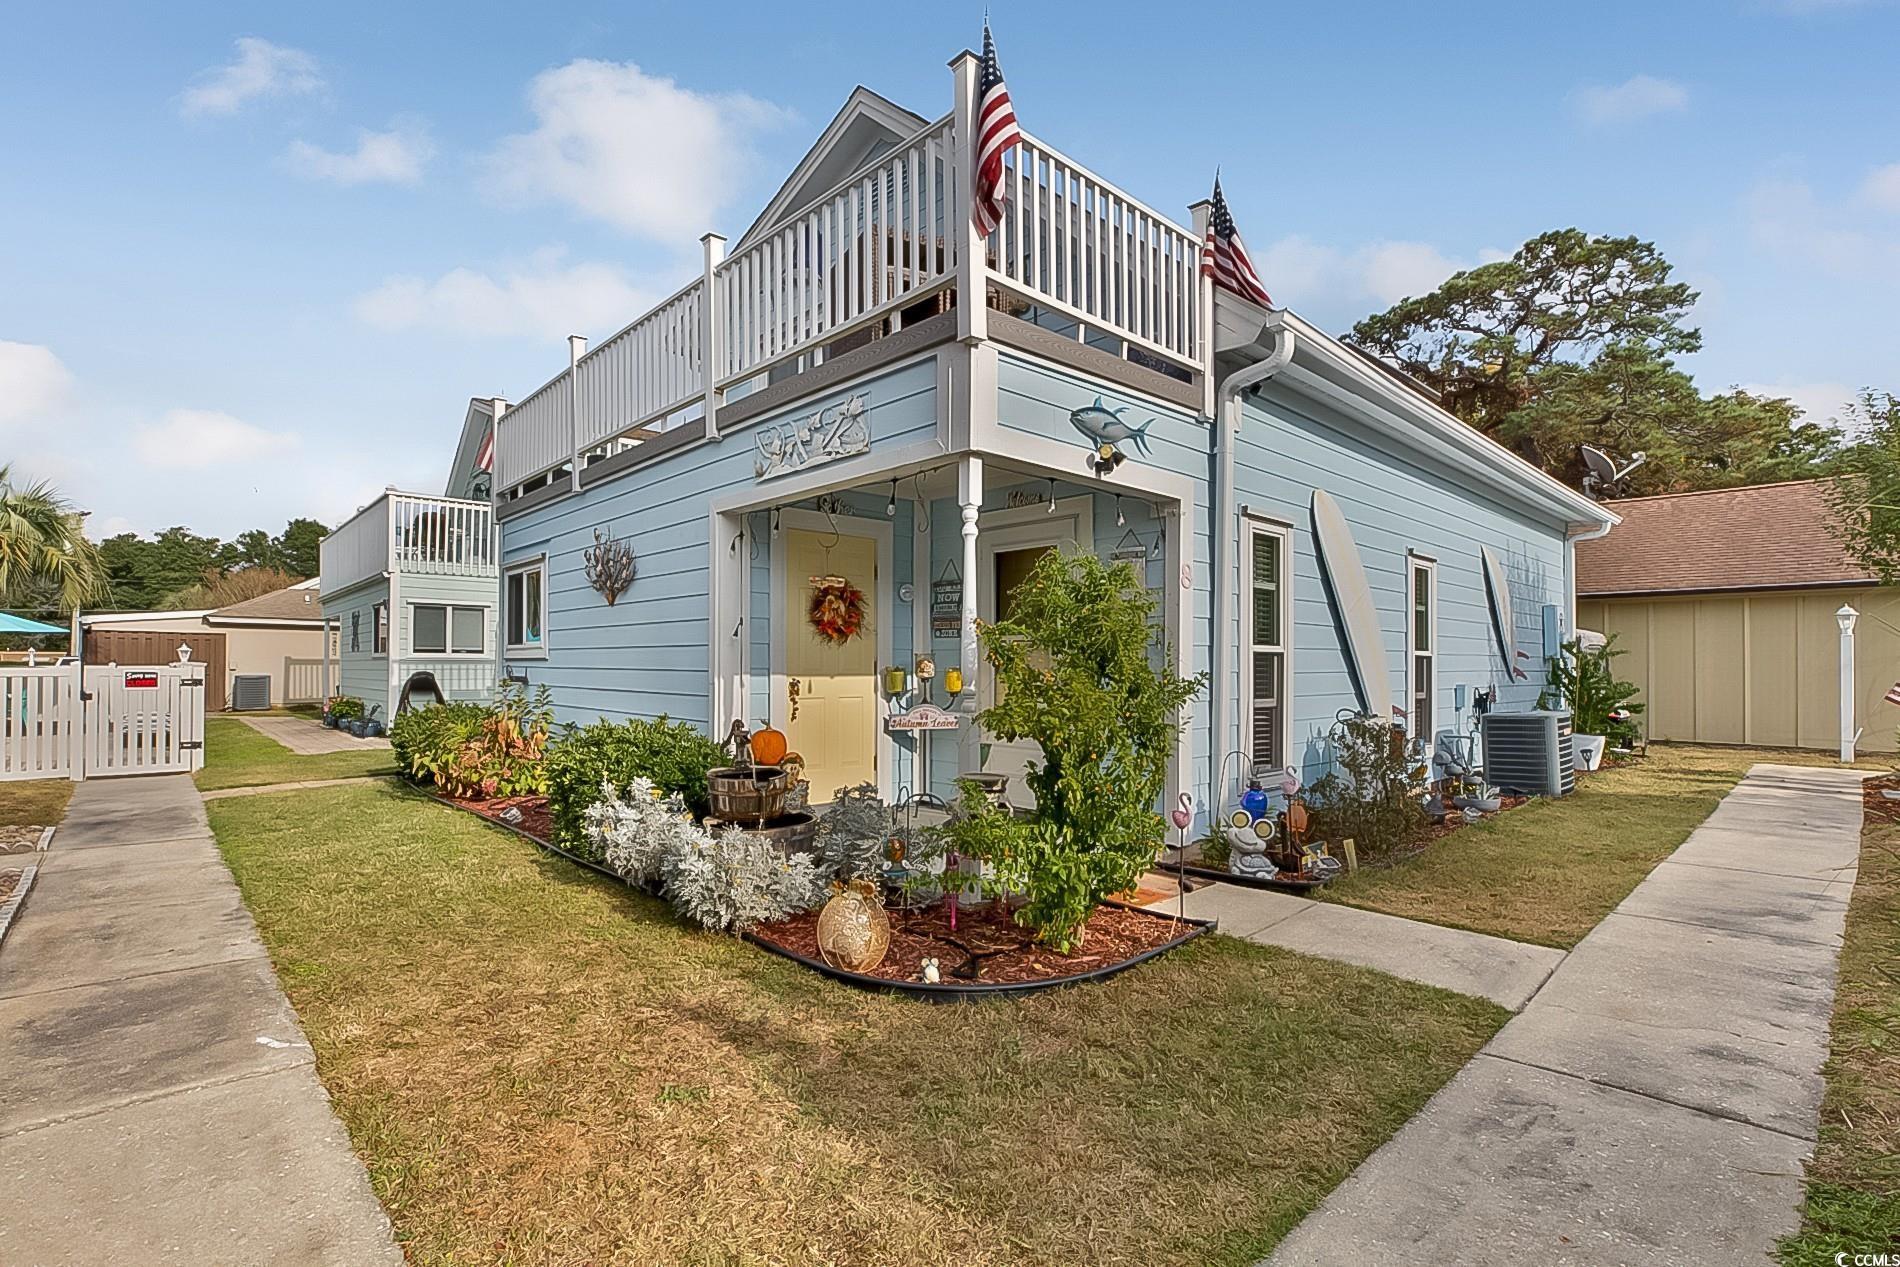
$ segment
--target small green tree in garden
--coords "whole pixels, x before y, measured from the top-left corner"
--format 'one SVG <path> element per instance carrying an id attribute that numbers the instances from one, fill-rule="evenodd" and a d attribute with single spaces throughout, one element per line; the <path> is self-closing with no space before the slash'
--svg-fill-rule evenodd
<path id="1" fill-rule="evenodd" d="M 1900 583 L 1900 397 L 1889 391 L 1863 390 L 1840 420 L 1842 430 L 1852 437 L 1852 443 L 1842 453 L 1838 466 L 1841 476 L 1829 486 L 1835 530 L 1852 558 L 1887 584 Z"/>
<path id="2" fill-rule="evenodd" d="M 1539 707 L 1570 709 L 1574 734 L 1603 735 L 1618 739 L 1635 737 L 1636 728 L 1633 722 L 1613 723 L 1611 713 L 1620 709 L 1633 715 L 1642 713 L 1644 705 L 1633 702 L 1641 687 L 1616 677 L 1611 660 L 1626 653 L 1615 646 L 1616 635 L 1612 635 L 1599 647 L 1587 650 L 1577 638 L 1562 644 L 1564 654 L 1549 661 L 1547 681 L 1539 698 Z"/>
<path id="3" fill-rule="evenodd" d="M 1083 924 L 1103 896 L 1132 886 L 1164 844 L 1164 828 L 1156 810 L 1181 733 L 1181 709 L 1205 687 L 1205 674 L 1185 679 L 1172 670 L 1173 657 L 1153 622 L 1156 606 L 1129 563 L 1105 564 L 1091 555 L 1044 554 L 1014 592 L 1011 617 L 980 630 L 982 649 L 995 670 L 998 701 L 978 719 L 990 735 L 1004 741 L 1034 740 L 1043 752 L 1025 776 L 1038 804 L 1033 817 L 1018 823 L 998 820 L 992 858 L 1001 879 L 1029 896 L 1016 917 L 1056 950 L 1068 951 L 1078 944 Z"/>

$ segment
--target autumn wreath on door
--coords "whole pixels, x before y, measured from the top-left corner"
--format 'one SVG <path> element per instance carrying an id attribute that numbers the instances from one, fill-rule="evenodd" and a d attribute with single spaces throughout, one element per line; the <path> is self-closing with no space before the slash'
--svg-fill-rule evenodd
<path id="1" fill-rule="evenodd" d="M 843 576 L 827 575 L 810 577 L 812 591 L 808 612 L 809 623 L 819 636 L 834 645 L 842 645 L 861 634 L 865 619 L 865 594 Z"/>

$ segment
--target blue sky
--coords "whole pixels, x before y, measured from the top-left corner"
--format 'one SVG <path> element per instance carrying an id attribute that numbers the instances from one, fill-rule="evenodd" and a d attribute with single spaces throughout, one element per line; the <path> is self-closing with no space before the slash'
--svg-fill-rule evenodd
<path id="1" fill-rule="evenodd" d="M 931 117 L 949 108 L 948 57 L 980 37 L 980 6 L 828 5 L 158 5 L 8 6 L 0 91 L 0 427 L 17 473 L 53 477 L 92 512 L 95 535 L 181 523 L 222 535 L 308 513 L 335 522 L 385 484 L 437 488 L 469 395 L 523 396 L 565 363 L 565 333 L 608 334 L 693 275 L 702 231 L 740 232 L 857 82 Z M 1856 386 L 1899 388 L 1893 297 L 1900 285 L 1900 7 L 1878 0 L 1744 0 L 1704 4 L 992 6 L 1001 56 L 1024 126 L 1146 201 L 1183 218 L 1219 163 L 1232 207 L 1274 297 L 1333 330 L 1551 227 L 1653 239 L 1698 290 L 1707 348 L 1689 364 L 1705 387 L 1774 387 L 1825 417 Z"/>

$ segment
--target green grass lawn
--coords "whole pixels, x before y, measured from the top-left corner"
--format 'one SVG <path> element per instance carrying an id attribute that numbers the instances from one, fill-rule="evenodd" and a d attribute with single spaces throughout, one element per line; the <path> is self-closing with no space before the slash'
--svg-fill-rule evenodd
<path id="1" fill-rule="evenodd" d="M 731 938 L 685 928 L 663 904 L 535 850 L 529 843 L 390 782 L 212 801 L 210 821 L 317 1053 L 319 1071 L 413 1262 L 773 1264 L 1251 1264 L 1416 1110 L 1507 1018 L 1493 1005 L 1363 970 L 1213 936 L 1105 983 L 1022 999 L 940 1006 L 848 989 Z"/>
<path id="2" fill-rule="evenodd" d="M 1365 869 L 1326 888 L 1325 899 L 1424 921 L 1560 948 L 1573 947 L 1697 826 L 1753 763 L 1838 764 L 1825 754 L 1753 749 L 1652 745 L 1647 756 L 1587 777 L 1570 797 L 1537 800 L 1486 822 L 1460 828 L 1416 856 L 1388 867 Z"/>
<path id="3" fill-rule="evenodd" d="M 205 724 L 206 764 L 194 777 L 199 789 L 208 790 L 396 772 L 392 751 L 383 748 L 304 756 L 293 752 L 234 717 L 208 717 Z"/>
<path id="4" fill-rule="evenodd" d="M 1836 1263 L 1838 1255 L 1900 1252 L 1900 825 L 1871 818 L 1863 831 L 1859 870 L 1848 914 L 1833 1015 L 1826 1090 L 1818 1146 L 1808 1166 L 1803 1231 L 1781 1245 L 1781 1260 L 1790 1267 L 1819 1267 Z"/>
<path id="5" fill-rule="evenodd" d="M 67 779 L 0 782 L 0 826 L 35 826 L 42 827 L 56 825 L 62 820 L 76 784 Z"/>

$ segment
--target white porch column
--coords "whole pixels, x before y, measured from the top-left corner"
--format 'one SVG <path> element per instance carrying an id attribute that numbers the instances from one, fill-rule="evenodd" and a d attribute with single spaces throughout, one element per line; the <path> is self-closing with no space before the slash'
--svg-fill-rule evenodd
<path id="1" fill-rule="evenodd" d="M 700 306 L 700 341 L 702 384 L 704 392 L 703 417 L 706 439 L 719 441 L 717 414 L 719 399 L 717 383 L 725 369 L 725 338 L 724 315 L 719 308 L 717 298 L 716 271 L 725 258 L 727 238 L 715 233 L 707 233 L 701 239 L 703 250 L 703 287 Z"/>
<path id="2" fill-rule="evenodd" d="M 949 63 L 954 75 L 954 132 L 949 160 L 954 198 L 949 209 L 950 225 L 948 235 L 956 248 L 958 339 L 967 345 L 987 339 L 987 276 L 986 238 L 978 232 L 973 218 L 972 189 L 974 177 L 978 80 L 981 62 L 977 55 L 966 49 Z"/>
<path id="3" fill-rule="evenodd" d="M 570 491 L 579 493 L 581 484 L 581 428 L 578 386 L 578 362 L 587 352 L 587 339 L 584 335 L 572 334 L 568 336 L 570 352 L 568 395 L 571 459 L 570 468 Z"/>
<path id="4" fill-rule="evenodd" d="M 1840 630 L 1839 679 L 1840 744 L 1838 757 L 1843 764 L 1854 762 L 1859 731 L 1855 723 L 1855 688 L 1856 674 L 1855 663 L 1854 630 L 1859 613 L 1850 605 L 1844 604 L 1835 614 Z"/>
<path id="5" fill-rule="evenodd" d="M 1216 417 L 1214 353 L 1214 293 L 1212 281 L 1196 269 L 1194 273 L 1196 292 L 1197 359 L 1200 364 L 1202 405 L 1201 414 L 1213 425 L 1218 426 L 1222 420 Z M 1212 199 L 1204 199 L 1191 205 L 1192 223 L 1197 242 L 1204 242 L 1211 221 Z"/>
<path id="6" fill-rule="evenodd" d="M 977 770 L 980 762 L 980 738 L 975 719 L 977 710 L 979 653 L 976 627 L 977 615 L 978 555 L 977 551 L 978 517 L 983 495 L 983 465 L 980 457 L 966 455 L 958 462 L 958 499 L 961 516 L 962 555 L 962 575 L 959 660 L 965 688 L 959 707 L 965 716 L 965 724 L 959 729 L 960 772 Z"/>
<path id="7" fill-rule="evenodd" d="M 326 709 L 333 694 L 331 664 L 331 621 L 327 616 L 322 621 L 321 701 Z"/>

